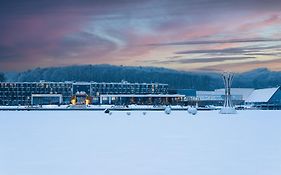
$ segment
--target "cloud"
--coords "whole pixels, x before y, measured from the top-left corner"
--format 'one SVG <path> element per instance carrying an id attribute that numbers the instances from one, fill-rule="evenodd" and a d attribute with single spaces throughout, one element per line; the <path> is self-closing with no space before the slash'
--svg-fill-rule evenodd
<path id="1" fill-rule="evenodd" d="M 139 60 L 147 60 L 146 65 L 155 66 L 161 60 L 168 61 L 165 65 L 169 66 L 170 59 L 164 59 L 172 56 L 175 64 L 204 63 L 232 60 L 238 61 L 251 58 L 257 55 L 274 57 L 279 56 L 275 48 L 270 49 L 260 48 L 246 48 L 260 43 L 268 47 L 281 41 L 278 28 L 281 12 L 281 1 L 273 0 L 266 1 L 254 0 L 177 0 L 173 1 L 167 0 L 83 0 L 79 1 L 67 0 L 56 1 L 52 0 L 30 0 L 26 1 L 18 0 L 2 0 L 0 8 L 0 47 L 6 48 L 3 52 L 0 48 L 0 68 L 13 70 L 37 67 L 51 66 L 59 64 L 96 64 L 103 63 L 132 65 Z M 187 54 L 204 54 L 197 58 L 183 59 Z M 151 60 L 153 58 L 159 58 L 159 61 Z M 160 46 L 169 46 L 164 48 Z M 174 56 L 182 56 L 181 58 Z"/>
<path id="2" fill-rule="evenodd" d="M 280 66 L 280 64 L 281 58 L 278 59 L 268 60 L 263 61 L 259 60 L 243 62 L 242 63 L 224 64 L 226 63 L 209 66 L 205 66 L 200 68 L 199 70 L 203 70 L 218 71 L 231 71 L 242 72 L 246 70 L 248 70 L 260 68 L 269 67 L 273 70 L 281 71 Z"/>
<path id="3" fill-rule="evenodd" d="M 281 42 L 281 38 L 274 38 L 276 39 L 270 38 L 250 38 L 248 39 L 240 39 L 222 40 L 207 40 L 189 41 L 178 42 L 164 43 L 156 43 L 148 44 L 148 46 L 161 46 L 178 45 L 200 45 L 213 44 L 217 44 L 234 43 L 250 43 L 267 42 Z"/>
<path id="4" fill-rule="evenodd" d="M 234 47 L 219 49 L 199 49 L 195 50 L 179 51 L 174 53 L 180 55 L 195 54 L 199 54 L 218 55 L 259 55 L 276 56 L 280 54 L 279 52 L 273 52 L 272 49 L 274 50 L 280 48 L 280 45 L 276 45 L 272 46 L 254 46 L 256 47 L 250 46 Z M 266 53 L 264 52 L 268 52 L 268 50 L 271 50 L 270 53 Z"/>
<path id="5" fill-rule="evenodd" d="M 246 53 L 243 55 L 247 55 L 252 56 L 250 55 L 257 56 L 280 56 L 281 54 L 281 52 L 267 53 L 253 52 L 251 53 Z"/>
<path id="6" fill-rule="evenodd" d="M 177 54 L 181 54 L 179 55 L 185 54 L 183 55 L 188 54 L 242 54 L 246 52 L 247 52 L 244 47 L 235 47 L 237 48 L 232 48 L 216 49 L 201 49 L 197 50 L 181 51 L 174 53 Z"/>
<path id="7" fill-rule="evenodd" d="M 180 59 L 170 60 L 158 61 L 154 60 L 153 63 L 164 64 L 172 64 L 170 63 L 185 64 L 202 63 L 210 63 L 217 62 L 234 61 L 238 61 L 250 59 L 254 59 L 257 57 L 247 57 L 243 56 L 245 57 L 214 57 L 196 58 L 190 58 Z"/>
<path id="8" fill-rule="evenodd" d="M 274 14 L 269 17 L 263 20 L 255 22 L 251 22 L 244 24 L 241 26 L 240 26 L 238 30 L 242 31 L 255 29 L 259 29 L 269 27 L 273 25 L 280 24 L 281 20 L 279 16 L 280 15 Z"/>

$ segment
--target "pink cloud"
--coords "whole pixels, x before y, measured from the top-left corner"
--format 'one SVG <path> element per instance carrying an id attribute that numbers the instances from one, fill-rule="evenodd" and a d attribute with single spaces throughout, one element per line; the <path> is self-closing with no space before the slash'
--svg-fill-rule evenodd
<path id="1" fill-rule="evenodd" d="M 5 64 L 11 67 L 23 67 L 50 66 L 58 64 L 93 64 L 102 63 L 131 64 L 140 59 L 158 59 L 162 59 L 167 56 L 173 56 L 174 50 L 181 50 L 183 46 L 160 47 L 154 46 L 147 46 L 148 44 L 157 43 L 165 43 L 204 39 L 204 40 L 213 39 L 233 39 L 258 36 L 260 34 L 250 31 L 257 29 L 265 29 L 268 27 L 277 25 L 281 23 L 280 13 L 267 11 L 260 13 L 254 11 L 249 14 L 232 17 L 230 13 L 223 17 L 214 15 L 210 17 L 205 14 L 194 17 L 189 21 L 189 16 L 177 16 L 169 18 L 165 21 L 161 20 L 147 19 L 143 21 L 150 21 L 151 26 L 141 25 L 129 25 L 131 18 L 121 20 L 123 28 L 120 28 L 110 25 L 106 32 L 111 36 L 116 37 L 125 43 L 121 47 L 113 46 L 115 43 L 107 43 L 101 46 L 99 43 L 89 44 L 78 46 L 62 46 L 61 43 L 67 37 L 82 31 L 85 25 L 92 19 L 95 26 L 94 20 L 102 20 L 99 15 L 97 18 L 91 18 L 93 14 L 88 16 L 77 13 L 73 13 L 56 11 L 54 14 L 45 14 L 29 15 L 18 18 L 11 18 L 9 23 L 2 27 L 0 37 L 2 40 L 1 44 L 7 47 L 12 47 L 16 53 L 22 57 L 16 66 L 12 64 Z M 225 43 L 221 44 L 186 46 L 184 50 L 201 48 L 208 49 L 222 49 L 241 46 L 241 43 Z M 109 20 L 109 22 L 114 24 L 117 19 Z M 65 50 L 66 54 L 59 54 Z M 68 11 L 77 11 L 77 9 L 70 10 Z M 244 32 L 249 32 L 246 36 Z M 101 39 L 106 40 L 106 37 Z"/>
<path id="2" fill-rule="evenodd" d="M 261 29 L 272 26 L 273 25 L 280 25 L 281 21 L 281 19 L 279 15 L 278 14 L 274 14 L 270 16 L 270 17 L 263 20 L 259 20 L 255 22 L 248 22 L 244 24 L 241 25 L 238 29 L 238 30 L 243 31 L 253 30 L 257 29 Z"/>
<path id="3" fill-rule="evenodd" d="M 221 64 L 210 66 L 206 66 L 202 67 L 199 69 L 206 70 L 225 71 L 242 72 L 246 70 L 250 70 L 259 68 L 263 68 L 266 67 L 276 71 L 281 71 L 280 64 L 280 59 L 276 59 L 274 60 L 256 61 L 251 61 L 239 63 L 225 64 Z"/>

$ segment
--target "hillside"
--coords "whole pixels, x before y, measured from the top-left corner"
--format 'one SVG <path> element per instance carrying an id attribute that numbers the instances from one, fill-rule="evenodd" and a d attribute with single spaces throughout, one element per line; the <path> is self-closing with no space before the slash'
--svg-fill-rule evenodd
<path id="1" fill-rule="evenodd" d="M 7 81 L 12 81 L 27 82 L 44 80 L 47 81 L 84 81 L 107 82 L 119 82 L 123 80 L 130 82 L 146 82 L 148 83 L 152 82 L 165 83 L 169 84 L 170 88 L 194 88 L 198 90 L 211 90 L 223 87 L 223 83 L 219 74 L 215 73 L 203 72 L 205 73 L 178 71 L 164 68 L 148 67 L 117 66 L 110 65 L 85 65 L 81 66 L 56 67 L 44 68 L 38 68 L 15 74 L 6 75 Z M 247 72 L 236 74 L 233 83 L 233 87 L 244 87 L 259 88 L 272 87 L 281 85 L 281 72 L 274 72 L 264 68 L 261 68 Z"/>

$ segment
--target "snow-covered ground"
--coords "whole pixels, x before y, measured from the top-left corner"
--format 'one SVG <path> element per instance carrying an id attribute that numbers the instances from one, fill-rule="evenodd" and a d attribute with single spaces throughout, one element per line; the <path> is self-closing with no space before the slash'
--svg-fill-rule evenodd
<path id="1" fill-rule="evenodd" d="M 95 109 L 107 109 L 105 108 L 114 109 L 143 109 L 147 110 L 156 109 L 163 109 L 167 106 L 165 105 L 161 105 L 157 106 L 151 105 L 130 105 L 126 106 L 120 105 L 121 106 L 115 105 L 77 105 L 71 106 L 73 105 L 59 105 L 61 106 L 55 105 L 43 105 L 41 106 L 0 106 L 0 109 L 15 109 L 13 110 L 22 109 L 26 109 L 30 108 L 39 109 L 67 109 L 71 108 Z M 173 109 L 187 109 L 187 106 L 173 105 L 174 106 L 169 106 Z M 216 107 L 209 107 L 213 109 Z"/>
<path id="2" fill-rule="evenodd" d="M 197 115 L 193 116 L 184 111 L 173 111 L 169 116 L 160 111 L 148 111 L 145 116 L 141 111 L 132 111 L 130 116 L 126 111 L 121 112 L 113 111 L 112 115 L 105 114 L 101 111 L 4 111 L 0 111 L 0 175 L 253 175 L 281 175 L 281 111 L 240 111 L 235 115 L 226 115 L 218 114 L 218 111 L 199 111 Z"/>

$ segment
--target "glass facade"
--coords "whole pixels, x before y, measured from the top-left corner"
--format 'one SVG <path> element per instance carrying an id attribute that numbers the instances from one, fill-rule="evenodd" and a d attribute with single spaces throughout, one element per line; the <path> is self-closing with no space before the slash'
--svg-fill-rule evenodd
<path id="1" fill-rule="evenodd" d="M 61 98 L 63 96 L 59 95 L 32 95 L 32 100 L 31 100 L 32 105 L 37 105 L 35 106 L 40 105 L 60 105 L 62 101 Z"/>
<path id="2" fill-rule="evenodd" d="M 70 104 L 71 98 L 79 92 L 84 92 L 88 95 L 92 97 L 93 102 L 98 102 L 101 94 L 168 94 L 168 84 L 148 83 L 130 83 L 126 82 L 116 83 L 108 83 L 86 82 L 0 82 L 0 106 L 15 106 L 22 105 L 26 106 L 31 105 L 31 98 L 32 94 L 62 94 L 62 104 Z"/>

